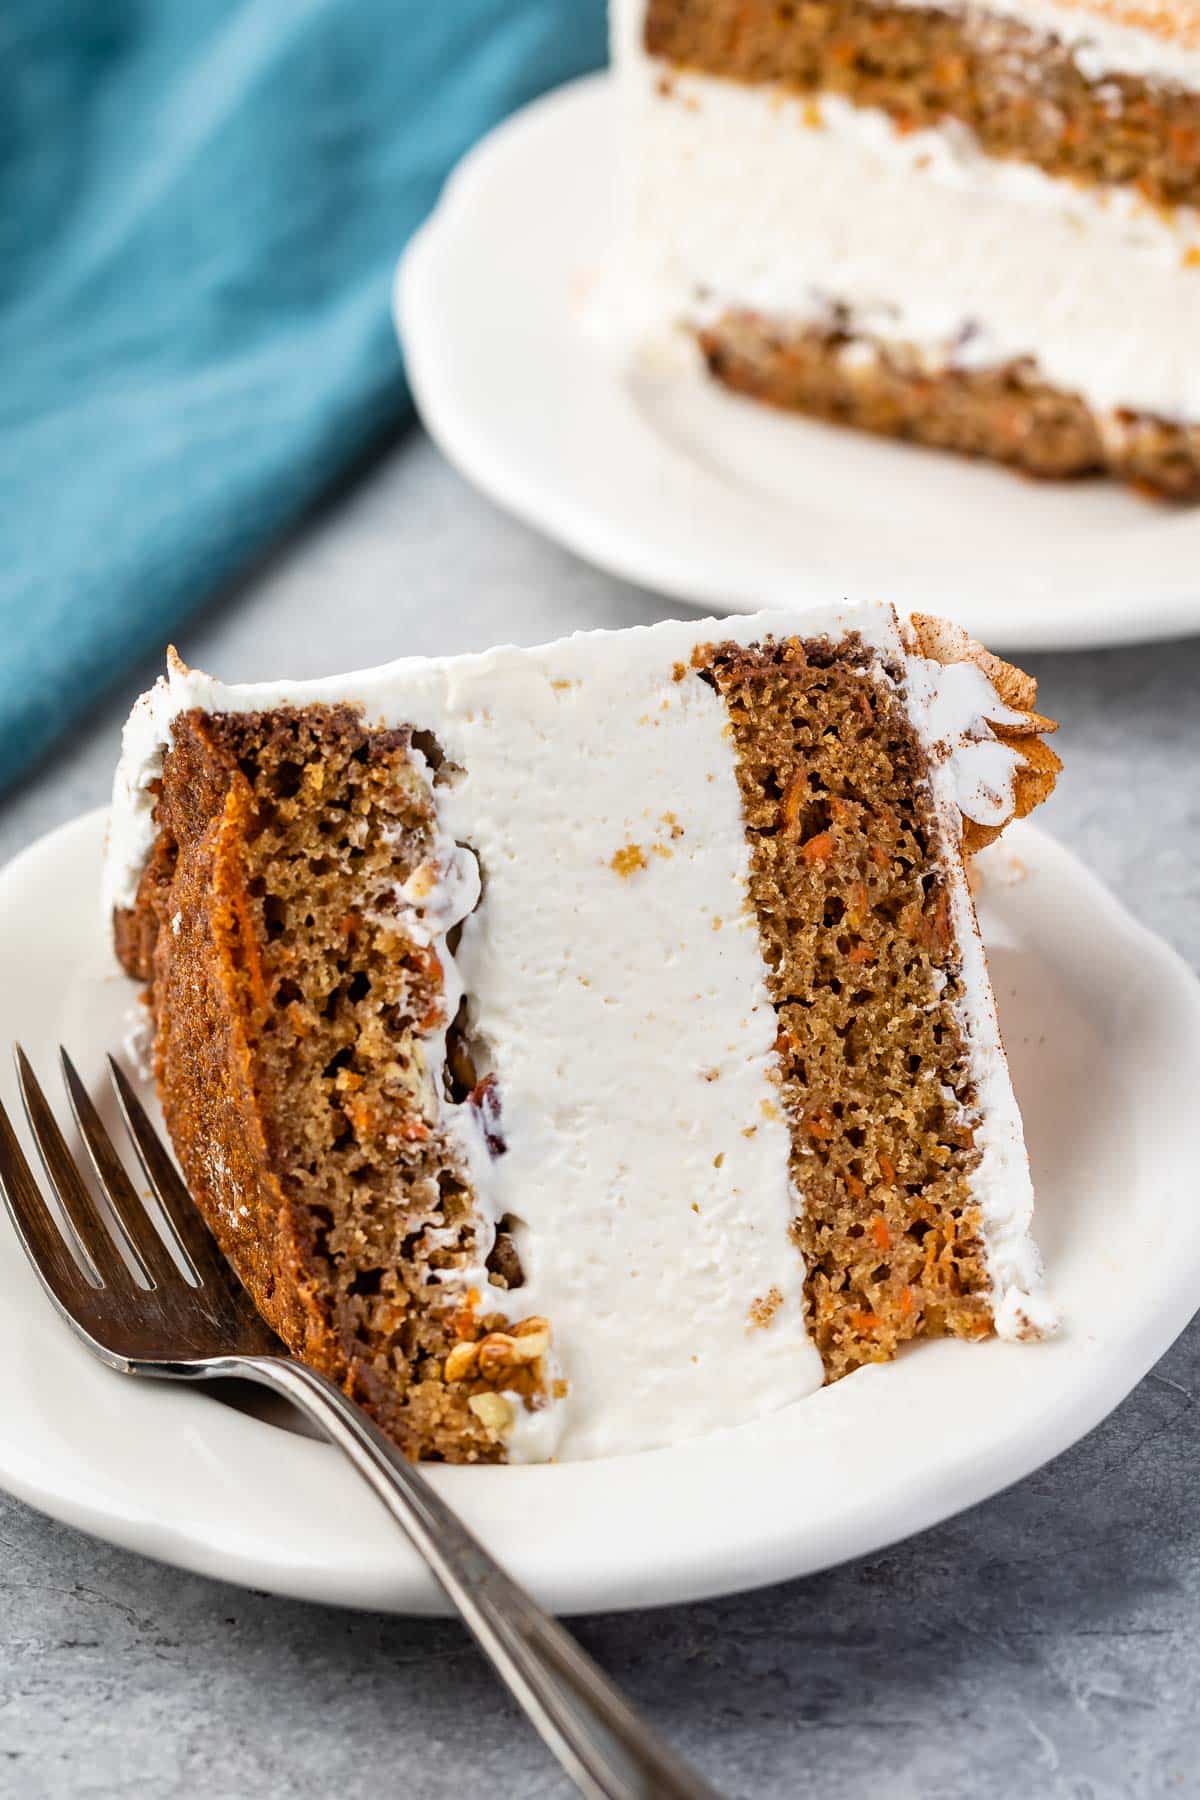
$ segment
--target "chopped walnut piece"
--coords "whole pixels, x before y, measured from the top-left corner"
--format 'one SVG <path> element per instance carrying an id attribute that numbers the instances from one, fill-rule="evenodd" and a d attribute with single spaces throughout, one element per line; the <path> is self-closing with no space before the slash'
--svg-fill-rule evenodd
<path id="1" fill-rule="evenodd" d="M 514 1349 L 515 1340 L 505 1332 L 494 1332 L 487 1335 L 478 1345 L 478 1363 L 480 1375 L 485 1379 L 495 1379 L 515 1364 Z"/>
<path id="2" fill-rule="evenodd" d="M 514 1371 L 534 1364 L 550 1350 L 551 1332 L 547 1320 L 532 1315 L 509 1331 L 494 1331 L 485 1336 L 476 1347 L 478 1373 L 483 1379 L 498 1380 Z"/>
<path id="3" fill-rule="evenodd" d="M 513 1361 L 519 1365 L 526 1365 L 536 1361 L 550 1349 L 550 1334 L 548 1328 L 543 1330 L 530 1332 L 515 1338 L 513 1344 Z"/>
<path id="4" fill-rule="evenodd" d="M 499 1394 L 486 1392 L 469 1397 L 468 1404 L 470 1409 L 480 1421 L 490 1436 L 497 1442 L 512 1425 L 514 1416 L 512 1405 L 505 1397 Z"/>
<path id="5" fill-rule="evenodd" d="M 479 1346 L 473 1342 L 461 1342 L 453 1346 L 446 1358 L 444 1366 L 444 1377 L 447 1382 L 455 1382 L 470 1378 L 477 1372 L 479 1359 Z"/>

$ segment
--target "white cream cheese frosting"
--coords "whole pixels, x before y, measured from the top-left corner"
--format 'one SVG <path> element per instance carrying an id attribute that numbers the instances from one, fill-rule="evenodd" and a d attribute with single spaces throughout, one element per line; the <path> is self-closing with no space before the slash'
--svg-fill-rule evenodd
<path id="1" fill-rule="evenodd" d="M 885 344 L 914 345 L 931 367 L 985 368 L 1033 357 L 1046 381 L 1108 413 L 1124 408 L 1178 422 L 1200 418 L 1200 361 L 1193 346 L 1200 307 L 1200 216 L 1194 208 L 1156 209 L 1130 189 L 1071 183 L 1018 160 L 991 158 L 958 123 L 904 133 L 886 113 L 827 94 L 815 102 L 779 90 L 673 70 L 644 54 L 640 40 L 641 4 L 614 20 L 621 75 L 625 216 L 623 308 L 629 335 L 644 341 L 676 325 L 704 323 L 729 308 L 747 308 L 798 325 L 829 323 L 844 308 L 846 330 Z"/>
<path id="2" fill-rule="evenodd" d="M 956 814 L 988 827 L 999 827 L 1012 816 L 1016 776 L 1022 760 L 1016 748 L 994 735 L 992 726 L 1022 727 L 1027 716 L 1003 703 L 982 668 L 972 661 L 944 664 L 927 657 L 908 657 L 907 690 L 909 712 L 923 743 L 930 747 L 934 764 L 945 772 L 946 795 Z"/>
<path id="3" fill-rule="evenodd" d="M 427 1043 L 429 1107 L 461 1143 L 484 1220 L 480 1262 L 459 1284 L 487 1281 L 481 1260 L 501 1219 L 513 1230 L 526 1281 L 509 1296 L 493 1288 L 497 1311 L 548 1317 L 567 1396 L 539 1413 L 515 1405 L 507 1446 L 511 1460 L 603 1456 L 681 1440 L 773 1411 L 815 1390 L 823 1374 L 801 1312 L 804 1270 L 787 1228 L 804 1200 L 789 1184 L 789 1130 L 778 1103 L 774 1015 L 747 886 L 749 860 L 725 704 L 707 683 L 673 678 L 701 642 L 857 633 L 904 675 L 909 715 L 933 762 L 935 789 L 954 845 L 963 809 L 984 824 L 1012 811 L 1013 764 L 989 727 L 1007 716 L 990 683 L 909 654 L 888 606 L 837 606 L 578 636 L 538 648 L 428 661 L 413 659 L 327 681 L 226 687 L 179 664 L 134 709 L 117 774 L 105 882 L 105 906 L 131 905 L 154 839 L 152 790 L 176 713 L 186 710 L 253 711 L 281 705 L 360 704 L 368 724 L 429 732 L 459 775 L 431 787 L 440 815 L 436 853 L 398 892 L 406 928 L 439 950 L 452 1014 L 463 992 L 484 1065 L 496 1072 L 504 1153 L 489 1153 L 476 1108 L 451 1105 L 440 1089 L 441 1037 Z M 1048 1320 L 1029 1228 L 1034 1196 L 963 871 L 953 858 L 952 889 L 967 981 L 964 1026 L 973 1081 L 987 1108 L 978 1186 L 999 1331 L 1014 1336 Z M 767 1324 L 753 1323 L 755 1303 L 769 1300 Z M 453 956 L 447 934 L 462 923 Z"/>
<path id="4" fill-rule="evenodd" d="M 972 1192 L 980 1211 L 998 1335 L 1009 1337 L 1037 1336 L 1054 1330 L 1058 1317 L 1043 1288 L 1040 1257 L 1030 1235 L 1034 1198 L 1022 1125 L 1003 1047 L 985 953 L 961 857 L 947 871 L 951 919 L 962 962 L 962 983 L 969 1002 L 958 1015 L 979 1112 L 974 1138 L 981 1157 L 972 1176 Z M 964 817 L 984 826 L 998 826 L 1012 816 L 1019 753 L 993 733 L 992 725 L 1018 726 L 1025 716 L 1005 705 L 982 669 L 970 661 L 946 664 L 912 654 L 907 658 L 906 701 L 910 719 L 928 755 L 934 802 L 947 843 L 960 842 Z"/>

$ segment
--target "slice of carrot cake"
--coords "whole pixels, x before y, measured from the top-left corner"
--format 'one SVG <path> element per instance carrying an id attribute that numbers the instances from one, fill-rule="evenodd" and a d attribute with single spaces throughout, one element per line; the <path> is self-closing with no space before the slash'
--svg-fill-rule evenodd
<path id="1" fill-rule="evenodd" d="M 1035 1337 L 1052 1323 L 1029 1230 L 1034 1197 L 963 860 L 1049 792 L 1057 767 L 1031 681 L 947 625 L 864 605 L 672 624 L 442 660 L 411 659 L 332 681 L 226 687 L 178 662 L 132 712 L 116 781 L 104 895 L 124 968 L 150 987 L 160 1101 L 190 1190 L 260 1310 L 293 1351 L 344 1384 L 409 1454 L 457 1461 L 589 1457 L 668 1443 L 766 1413 L 923 1335 Z"/>
<path id="2" fill-rule="evenodd" d="M 629 171 L 631 263 L 648 333 L 682 326 L 697 338 L 712 375 L 741 394 L 845 424 L 1008 463 L 1045 477 L 1104 471 L 1171 496 L 1200 496 L 1200 359 L 1194 349 L 1200 306 L 1200 5 L 1197 0 L 972 0 L 613 0 L 613 33 Z"/>

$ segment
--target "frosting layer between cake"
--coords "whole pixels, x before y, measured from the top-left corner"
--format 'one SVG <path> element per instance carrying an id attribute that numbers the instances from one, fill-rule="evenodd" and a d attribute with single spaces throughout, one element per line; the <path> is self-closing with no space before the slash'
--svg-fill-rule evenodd
<path id="1" fill-rule="evenodd" d="M 754 312 L 779 322 L 833 326 L 850 336 L 920 349 L 931 371 L 992 369 L 1030 358 L 1042 379 L 1103 413 L 1126 409 L 1170 422 L 1200 419 L 1200 367 L 1192 347 L 1200 296 L 1200 216 L 1187 207 L 1170 214 L 1149 205 L 1133 189 L 1080 186 L 1017 161 L 987 158 L 966 130 L 953 124 L 905 134 L 887 114 L 826 95 L 817 100 L 674 70 L 627 44 L 624 70 L 629 194 L 630 330 L 643 338 L 680 323 L 703 326 L 730 310 Z"/>

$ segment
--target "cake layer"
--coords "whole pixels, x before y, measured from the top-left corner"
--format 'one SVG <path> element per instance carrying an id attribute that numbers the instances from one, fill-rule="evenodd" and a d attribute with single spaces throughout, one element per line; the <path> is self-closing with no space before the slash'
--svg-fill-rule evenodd
<path id="1" fill-rule="evenodd" d="M 839 329 L 848 316 L 854 336 L 921 351 L 929 369 L 997 370 L 1016 363 L 1032 362 L 1041 383 L 1103 414 L 1123 410 L 1171 425 L 1200 423 L 1200 360 L 1194 355 L 1194 323 L 1200 298 L 1200 222 L 1187 208 L 1168 218 L 1127 191 L 1081 188 L 1026 165 L 986 157 L 961 127 L 901 133 L 888 115 L 828 95 L 818 102 L 702 75 L 677 75 L 661 93 L 651 58 L 627 67 L 633 212 L 628 260 L 646 323 L 708 325 L 729 311 L 753 311 L 785 327 Z"/>
<path id="2" fill-rule="evenodd" d="M 1200 92 L 1200 3 L 1196 0 L 988 0 L 985 6 L 974 0 L 948 0 L 931 10 L 927 0 L 898 0 L 904 7 L 964 18 L 970 15 L 1015 23 L 1069 51 L 1081 73 L 1090 80 L 1121 74 L 1178 89 Z M 647 25 L 653 15 L 655 32 L 675 32 L 703 11 L 727 21 L 725 54 L 732 58 L 746 54 L 741 39 L 751 30 L 766 29 L 762 0 L 612 0 L 613 46 L 619 58 L 644 45 Z M 774 9 L 782 32 L 805 10 L 805 0 L 784 0 Z"/>
<path id="3" fill-rule="evenodd" d="M 979 1124 L 961 1029 L 961 968 L 950 923 L 948 872 L 939 851 L 939 825 L 916 731 L 897 687 L 862 680 L 867 659 L 853 638 L 837 645 L 790 640 L 752 646 L 718 645 L 700 658 L 730 710 L 752 855 L 749 880 L 776 1009 L 783 1103 L 792 1122 L 792 1182 L 804 1199 L 792 1229 L 807 1269 L 805 1317 L 828 1372 L 837 1375 L 878 1357 L 924 1330 L 983 1336 L 992 1325 L 986 1254 L 971 1180 L 980 1159 Z"/>
<path id="4" fill-rule="evenodd" d="M 1031 686 L 954 634 L 902 638 L 891 609 L 865 606 L 666 626 L 445 661 L 412 661 L 330 682 L 227 689 L 179 666 L 134 712 L 118 772 L 106 888 L 127 967 L 152 981 L 160 1091 L 183 1169 L 233 1263 L 286 1340 L 355 1390 L 407 1450 L 462 1459 L 604 1455 L 679 1440 L 771 1411 L 919 1333 L 1027 1335 L 1049 1322 L 1029 1230 L 1033 1193 L 961 859 L 1047 790 L 1057 763 L 1039 740 Z"/>
<path id="5" fill-rule="evenodd" d="M 155 852 L 139 883 L 140 905 L 117 914 L 119 954 L 130 972 L 152 983 L 158 1089 L 190 1190 L 259 1309 L 288 1345 L 367 1404 L 391 1437 L 412 1454 L 493 1459 L 498 1449 L 462 1389 L 440 1379 L 457 1330 L 443 1303 L 447 1287 L 486 1294 L 493 1235 L 478 1215 L 472 1174 L 475 1133 L 430 1090 L 459 998 L 444 933 L 477 899 L 479 881 L 468 864 L 445 919 L 435 918 L 431 889 L 418 914 L 381 905 L 381 897 L 447 855 L 425 766 L 406 729 L 369 731 L 352 708 L 336 706 L 240 713 L 188 710 L 174 719 L 158 782 Z M 523 1369 L 520 1380 L 548 1388 L 548 1367 Z"/>
<path id="6" fill-rule="evenodd" d="M 1134 183 L 1144 197 L 1158 204 L 1195 204 L 1200 198 L 1200 89 L 1187 90 L 1137 73 L 1084 71 L 1071 43 L 1015 18 L 973 6 L 943 9 L 870 0 L 801 0 L 781 7 L 773 0 L 652 0 L 646 12 L 645 45 L 651 54 L 673 64 L 748 83 L 775 83 L 809 95 L 827 91 L 888 112 L 905 131 L 927 128 L 953 118 L 970 128 L 987 155 L 1025 160 L 1050 173 L 1090 183 Z"/>
<path id="7" fill-rule="evenodd" d="M 991 370 L 952 368 L 931 371 L 925 357 L 912 346 L 880 344 L 832 327 L 788 328 L 749 312 L 730 312 L 700 330 L 699 338 L 710 372 L 731 389 L 776 406 L 884 435 L 1007 464 L 1039 477 L 1062 478 L 1103 472 L 1175 500 L 1200 498 L 1200 426 L 1185 428 L 1126 411 L 1097 414 L 1080 398 L 1048 387 L 1028 363 Z"/>

